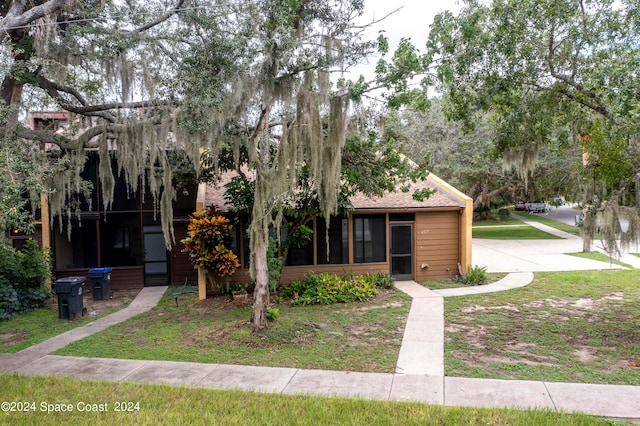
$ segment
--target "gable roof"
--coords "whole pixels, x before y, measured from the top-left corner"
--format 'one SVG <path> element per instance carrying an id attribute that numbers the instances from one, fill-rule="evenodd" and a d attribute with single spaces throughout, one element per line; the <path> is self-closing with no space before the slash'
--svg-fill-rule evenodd
<path id="1" fill-rule="evenodd" d="M 399 210 L 414 209 L 465 208 L 467 196 L 454 188 L 430 172 L 426 180 L 411 184 L 408 192 L 397 191 L 385 193 L 382 197 L 370 197 L 363 194 L 355 194 L 350 200 L 355 210 Z M 230 206 L 225 201 L 224 196 L 226 189 L 224 185 L 238 174 L 234 170 L 222 174 L 219 184 L 208 184 L 200 190 L 203 206 L 215 205 L 223 211 L 228 211 Z M 414 191 L 429 188 L 437 191 L 424 201 L 415 200 L 412 195 Z"/>

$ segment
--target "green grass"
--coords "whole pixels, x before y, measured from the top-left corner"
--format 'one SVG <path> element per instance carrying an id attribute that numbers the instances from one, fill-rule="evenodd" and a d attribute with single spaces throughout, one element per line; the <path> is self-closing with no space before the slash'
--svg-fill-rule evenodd
<path id="1" fill-rule="evenodd" d="M 3 385 L 0 389 L 0 401 L 35 403 L 35 411 L 19 412 L 0 412 L 0 424 L 26 424 L 49 425 L 73 424 L 110 425 L 171 425 L 186 424 L 245 425 L 418 425 L 446 424 L 485 425 L 600 425 L 613 424 L 605 420 L 587 415 L 558 413 L 545 410 L 522 410 L 487 408 L 468 408 L 437 406 L 415 403 L 274 394 L 262 394 L 249 392 L 213 390 L 159 385 L 150 385 L 81 380 L 68 378 L 22 376 L 14 374 L 0 374 Z M 47 412 L 48 404 L 71 404 L 72 412 Z M 106 412 L 79 412 L 84 403 L 101 404 L 96 408 L 107 408 Z M 122 402 L 129 402 L 134 411 L 126 412 L 113 411 Z"/>
<path id="2" fill-rule="evenodd" d="M 59 350 L 54 354 L 96 357 L 183 361 L 316 369 L 382 372 L 394 372 L 411 299 L 400 291 L 394 290 L 380 293 L 373 301 L 364 303 L 295 307 L 285 304 L 278 306 L 280 313 L 277 321 L 270 323 L 268 333 L 264 336 L 255 335 L 249 322 L 252 312 L 252 307 L 227 310 L 197 300 L 197 295 L 182 295 L 177 307 L 172 297 L 165 296 L 154 309 Z"/>
<path id="3" fill-rule="evenodd" d="M 612 264 L 618 265 L 630 269 L 635 269 L 632 265 L 622 262 L 614 258 L 612 258 L 605 254 L 597 251 L 590 252 L 586 252 L 568 253 L 574 256 L 592 260 L 595 260 Z"/>
<path id="4" fill-rule="evenodd" d="M 19 314 L 12 320 L 0 320 L 0 353 L 14 353 L 58 335 L 107 315 L 127 306 L 128 303 L 101 310 L 99 315 L 91 315 L 92 310 L 88 309 L 88 315 L 79 316 L 71 321 L 59 318 L 57 299 L 53 297 L 41 308 L 31 312 Z M 88 306 L 85 301 L 84 306 Z"/>
<path id="5" fill-rule="evenodd" d="M 516 225 L 522 225 L 522 222 L 520 220 L 510 217 L 506 219 L 502 220 L 498 219 L 482 220 L 474 220 L 473 227 L 495 226 Z"/>
<path id="6" fill-rule="evenodd" d="M 524 225 L 522 226 L 486 226 L 478 228 L 474 227 L 472 230 L 472 237 L 482 239 L 516 240 L 536 240 L 559 239 L 562 238 L 537 229 L 532 226 Z"/>
<path id="7" fill-rule="evenodd" d="M 445 298 L 445 370 L 447 375 L 452 376 L 590 383 L 603 383 L 640 385 L 640 369 L 636 366 L 640 359 L 640 343 L 638 329 L 640 322 L 640 270 L 622 270 L 618 271 L 588 271 L 553 273 L 537 273 L 534 282 L 527 287 L 493 294 Z"/>
<path id="8" fill-rule="evenodd" d="M 444 279 L 440 280 L 434 280 L 421 282 L 420 284 L 432 290 L 467 287 L 461 280 L 453 279 Z M 487 284 L 496 282 L 503 278 L 508 274 L 504 273 L 487 273 Z"/>
<path id="9" fill-rule="evenodd" d="M 515 214 L 524 218 L 544 224 L 554 228 L 577 236 L 581 235 L 580 229 L 572 225 L 545 217 L 545 216 L 519 211 L 514 211 Z"/>

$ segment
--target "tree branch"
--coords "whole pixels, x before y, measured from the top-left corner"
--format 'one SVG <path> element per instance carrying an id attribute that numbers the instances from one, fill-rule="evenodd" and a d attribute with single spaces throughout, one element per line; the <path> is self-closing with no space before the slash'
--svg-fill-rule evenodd
<path id="1" fill-rule="evenodd" d="M 136 33 L 140 33 L 145 31 L 167 20 L 174 15 L 180 12 L 185 1 L 186 0 L 179 0 L 175 7 L 156 20 L 152 22 L 146 24 L 132 31 L 132 32 Z"/>
<path id="2" fill-rule="evenodd" d="M 558 86 L 559 91 L 568 98 L 575 101 L 592 110 L 602 115 L 613 123 L 617 124 L 615 117 L 610 112 L 598 96 L 594 92 L 590 91 L 571 76 L 567 76 L 558 72 L 555 67 L 553 60 L 553 56 L 555 51 L 554 44 L 554 30 L 552 29 L 549 38 L 547 62 L 551 76 L 560 82 L 572 88 L 582 96 L 580 97 L 572 93 L 565 87 Z M 593 100 L 593 102 L 588 101 L 585 97 Z"/>
<path id="3" fill-rule="evenodd" d="M 54 13 L 60 10 L 65 6 L 66 0 L 51 0 L 25 11 L 27 0 L 15 0 L 9 9 L 5 17 L 0 20 L 0 32 L 4 33 L 21 28 L 23 28 L 34 21 L 43 17 Z"/>

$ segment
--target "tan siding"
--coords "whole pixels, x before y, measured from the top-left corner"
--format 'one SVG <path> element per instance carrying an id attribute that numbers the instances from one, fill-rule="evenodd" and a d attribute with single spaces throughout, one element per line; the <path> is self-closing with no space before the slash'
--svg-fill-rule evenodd
<path id="1" fill-rule="evenodd" d="M 460 260 L 460 242 L 459 238 L 460 216 L 459 211 L 444 211 L 440 212 L 416 213 L 415 232 L 416 236 L 415 255 L 415 279 L 419 281 L 448 278 L 454 277 L 458 272 L 458 264 Z M 428 268 L 422 268 L 422 263 L 428 263 Z"/>

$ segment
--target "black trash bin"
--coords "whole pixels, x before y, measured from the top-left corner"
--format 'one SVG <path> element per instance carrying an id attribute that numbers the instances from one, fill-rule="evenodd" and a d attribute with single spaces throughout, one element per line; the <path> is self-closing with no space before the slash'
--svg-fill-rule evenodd
<path id="1" fill-rule="evenodd" d="M 85 279 L 84 277 L 66 277 L 56 280 L 54 283 L 54 288 L 57 295 L 59 312 L 59 319 L 73 319 L 79 315 L 84 315 L 83 298 Z"/>
<path id="2" fill-rule="evenodd" d="M 110 284 L 111 280 L 111 274 L 112 268 L 93 268 L 88 271 L 91 282 L 92 296 L 93 300 L 100 300 L 109 299 L 111 296 Z"/>

